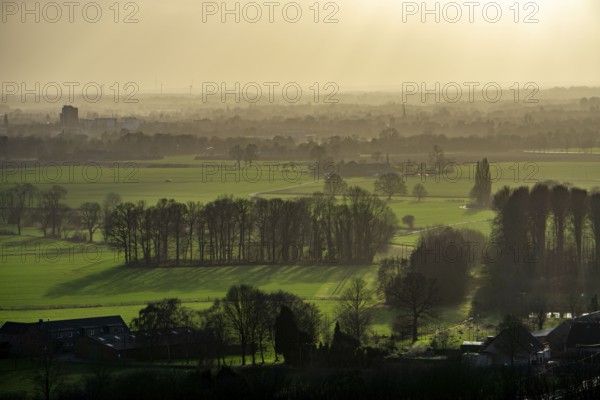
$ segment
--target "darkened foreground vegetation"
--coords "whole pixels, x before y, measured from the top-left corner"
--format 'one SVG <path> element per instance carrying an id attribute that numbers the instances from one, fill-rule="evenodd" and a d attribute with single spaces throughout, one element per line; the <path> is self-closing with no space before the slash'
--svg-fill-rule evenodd
<path id="1" fill-rule="evenodd" d="M 494 195 L 492 205 L 497 214 L 493 222 L 492 242 L 496 245 L 493 254 L 489 252 L 485 262 L 488 284 L 482 291 L 475 306 L 480 309 L 495 307 L 501 311 L 524 315 L 533 311 L 543 317 L 551 308 L 565 309 L 577 315 L 585 311 L 594 311 L 598 309 L 598 279 L 600 275 L 600 193 L 589 194 L 586 190 L 574 187 L 570 188 L 557 184 L 538 184 L 533 187 L 503 188 Z"/>
<path id="2" fill-rule="evenodd" d="M 291 369 L 284 366 L 206 369 L 147 368 L 113 372 L 113 367 L 104 365 L 91 367 L 92 372 L 82 376 L 81 381 L 55 385 L 51 393 L 51 399 L 146 399 L 150 400 L 197 399 L 331 399 L 335 400 L 372 399 L 505 399 L 525 398 L 532 399 L 562 398 L 569 399 L 596 399 L 600 394 L 600 387 L 597 376 L 600 372 L 598 364 L 582 364 L 552 369 L 550 373 L 540 374 L 531 369 L 472 369 L 464 366 L 457 360 L 428 361 L 403 359 L 382 362 L 368 369 L 338 368 Z M 32 396 L 22 392 L 0 393 L 0 400 L 44 398 L 37 394 Z"/>

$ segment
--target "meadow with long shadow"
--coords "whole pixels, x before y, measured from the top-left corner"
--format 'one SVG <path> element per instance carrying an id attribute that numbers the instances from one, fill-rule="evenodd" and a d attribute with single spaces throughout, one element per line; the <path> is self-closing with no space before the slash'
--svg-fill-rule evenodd
<path id="1" fill-rule="evenodd" d="M 139 267 L 123 266 L 122 253 L 99 242 L 88 244 L 62 240 L 42 238 L 38 229 L 25 228 L 23 236 L 0 236 L 2 255 L 0 291 L 0 320 L 28 321 L 111 313 L 122 313 L 132 318 L 145 303 L 167 297 L 177 297 L 192 308 L 206 308 L 235 284 L 247 283 L 267 291 L 286 290 L 332 310 L 331 303 L 338 297 L 349 280 L 359 276 L 374 285 L 377 266 L 350 266 L 333 263 L 326 265 L 272 265 Z M 322 189 L 323 183 L 315 180 L 306 166 L 301 167 L 302 172 L 297 180 L 264 178 L 256 182 L 231 181 L 219 182 L 203 182 L 202 175 L 208 171 L 204 165 L 219 165 L 223 162 L 204 164 L 190 156 L 178 156 L 138 168 L 135 173 L 136 183 L 115 183 L 110 176 L 99 182 L 66 179 L 64 183 L 69 193 L 66 201 L 74 206 L 84 201 L 97 199 L 109 190 L 118 193 L 127 201 L 145 200 L 149 203 L 167 195 L 181 201 L 193 200 L 208 201 L 227 193 L 240 197 L 260 196 L 265 198 L 305 196 Z M 489 235 L 493 211 L 465 208 L 470 184 L 467 166 L 457 173 L 464 178 L 454 183 L 441 177 L 437 183 L 433 177 L 409 177 L 406 184 L 409 193 L 413 182 L 424 182 L 429 194 L 420 201 L 411 196 L 394 196 L 387 203 L 399 220 L 398 229 L 389 249 L 390 254 L 406 255 L 418 240 L 421 233 L 438 225 L 473 229 Z M 600 173 L 593 162 L 542 162 L 535 164 L 535 180 L 553 180 L 592 187 L 600 183 Z M 505 175 L 493 185 L 523 185 L 518 179 L 506 176 L 508 171 L 515 173 L 515 163 L 501 163 L 497 166 Z M 376 178 L 348 178 L 348 183 L 372 190 Z M 415 221 L 412 229 L 399 221 L 406 215 L 414 215 Z M 220 174 L 210 170 L 214 180 L 220 179 Z M 73 176 L 80 176 L 77 169 Z"/>
<path id="2" fill-rule="evenodd" d="M 223 296 L 230 286 L 241 283 L 251 284 L 267 291 L 285 290 L 314 301 L 328 301 L 338 296 L 346 281 L 354 277 L 360 277 L 373 281 L 375 270 L 367 266 L 315 265 L 267 265 L 158 267 L 154 268 L 123 266 L 119 254 L 107 246 L 83 244 L 28 236 L 18 237 L 4 237 L 2 241 L 4 261 L 1 266 L 2 280 L 0 284 L 0 320 L 29 321 L 41 319 L 55 319 L 57 315 L 66 315 L 69 309 L 73 316 L 94 311 L 113 314 L 127 306 L 127 316 L 133 316 L 145 303 L 167 297 L 178 297 L 185 303 L 200 307 L 209 306 L 215 299 Z"/>

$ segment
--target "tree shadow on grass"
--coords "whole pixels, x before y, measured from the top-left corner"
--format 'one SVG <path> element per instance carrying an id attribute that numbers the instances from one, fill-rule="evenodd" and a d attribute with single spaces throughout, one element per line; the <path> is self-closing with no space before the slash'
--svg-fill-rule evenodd
<path id="1" fill-rule="evenodd" d="M 170 268 L 148 268 L 120 266 L 89 274 L 83 277 L 58 284 L 49 289 L 44 296 L 50 298 L 59 298 L 65 296 L 115 296 L 145 292 L 162 293 L 176 291 L 199 297 L 220 295 L 224 295 L 231 285 L 244 283 L 271 290 L 283 289 L 295 292 L 304 292 L 306 288 L 306 293 L 297 293 L 308 296 L 317 292 L 318 288 L 325 283 L 340 281 L 348 272 L 348 268 L 369 268 L 365 267 L 316 266 L 287 266 L 261 265 L 255 266 L 184 267 Z"/>
<path id="2" fill-rule="evenodd" d="M 481 213 L 482 214 L 487 211 L 491 211 L 488 209 L 469 208 L 466 208 L 464 212 L 463 213 L 464 216 L 473 216 Z"/>

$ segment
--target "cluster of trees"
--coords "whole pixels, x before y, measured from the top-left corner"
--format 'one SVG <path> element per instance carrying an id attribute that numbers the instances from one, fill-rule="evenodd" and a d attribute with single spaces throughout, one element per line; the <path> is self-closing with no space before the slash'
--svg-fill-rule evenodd
<path id="1" fill-rule="evenodd" d="M 472 266 L 482 260 L 473 249 L 485 243 L 485 235 L 469 229 L 459 230 L 449 227 L 435 227 L 422 233 L 417 245 L 408 258 L 393 257 L 382 259 L 378 273 L 378 292 L 383 295 L 385 302 L 398 312 L 393 328 L 401 338 L 408 332 L 414 341 L 418 340 L 418 328 L 422 321 L 433 315 L 435 307 L 441 305 L 454 305 L 463 300 L 466 294 Z"/>
<path id="2" fill-rule="evenodd" d="M 471 268 L 482 261 L 481 248 L 485 247 L 487 239 L 481 232 L 470 229 L 455 229 L 451 227 L 435 227 L 421 233 L 420 239 L 409 258 L 409 266 L 428 278 L 438 280 L 438 292 L 440 301 L 444 304 L 457 304 L 463 300 L 467 291 Z"/>
<path id="3" fill-rule="evenodd" d="M 258 158 L 258 148 L 255 144 L 251 143 L 243 147 L 239 144 L 233 145 L 229 150 L 229 156 L 233 159 L 239 164 L 243 159 L 246 163 L 250 163 Z"/>
<path id="4" fill-rule="evenodd" d="M 497 214 L 493 222 L 492 239 L 496 247 L 494 257 L 489 257 L 486 263 L 490 278 L 488 303 L 504 307 L 519 307 L 515 302 L 526 303 L 529 308 L 532 303 L 546 304 L 544 293 L 552 292 L 554 304 L 545 305 L 566 309 L 571 312 L 577 312 L 578 304 L 586 293 L 593 295 L 600 270 L 600 193 L 589 194 L 586 190 L 574 187 L 570 188 L 559 184 L 537 184 L 533 188 L 523 187 L 514 188 L 504 187 L 493 196 L 492 205 Z M 562 296 L 564 304 L 556 304 L 556 299 Z"/>
<path id="5" fill-rule="evenodd" d="M 270 263 L 321 262 L 370 263 L 376 254 L 385 251 L 396 229 L 396 218 L 385 202 L 358 187 L 346 187 L 340 200 L 320 193 L 293 200 L 253 198 L 245 199 L 224 196 L 205 204 L 194 202 L 181 203 L 174 200 L 161 199 L 155 206 L 148 206 L 143 200 L 137 203 L 123 202 L 117 193 L 108 193 L 103 202 L 85 202 L 77 208 L 71 208 L 65 204 L 67 191 L 63 186 L 55 185 L 43 191 L 30 184 L 18 184 L 1 193 L 2 204 L 0 216 L 3 223 L 16 225 L 19 235 L 24 225 L 37 225 L 46 237 L 67 237 L 68 233 L 74 232 L 72 237 L 92 241 L 96 232 L 101 231 L 104 240 L 122 250 L 126 264 L 143 263 L 148 265 L 210 263 L 224 264 L 266 262 Z"/>
<path id="6" fill-rule="evenodd" d="M 148 304 L 132 322 L 132 328 L 141 333 L 140 338 L 147 340 L 150 349 L 153 344 L 153 338 L 170 334 L 173 329 L 182 327 L 193 328 L 200 340 L 195 342 L 203 346 L 207 358 L 214 357 L 219 365 L 225 365 L 226 355 L 239 354 L 243 366 L 249 360 L 253 365 L 259 362 L 264 365 L 266 354 L 274 354 L 276 363 L 282 355 L 285 362 L 292 365 L 324 364 L 335 365 L 340 362 L 354 359 L 355 353 L 365 341 L 368 329 L 372 323 L 373 292 L 368 290 L 364 281 L 359 279 L 354 281 L 342 296 L 342 302 L 336 310 L 339 320 L 331 333 L 331 324 L 314 303 L 305 302 L 295 295 L 284 291 L 267 293 L 253 286 L 244 284 L 232 286 L 222 299 L 217 299 L 208 310 L 194 311 L 182 306 L 180 299 L 170 298 Z M 353 296 L 363 299 L 357 308 Z M 368 310 L 370 317 L 365 319 L 364 315 Z"/>
<path id="7" fill-rule="evenodd" d="M 17 184 L 0 193 L 0 221 L 6 224 L 16 225 L 17 234 L 21 235 L 23 226 L 37 226 L 42 232 L 44 237 L 65 238 L 72 232 L 75 239 L 80 239 L 92 242 L 94 238 L 94 233 L 103 227 L 105 222 L 105 217 L 109 215 L 117 204 L 121 202 L 120 195 L 113 193 L 107 194 L 102 205 L 96 202 L 84 202 L 77 208 L 71 208 L 65 202 L 68 191 L 64 186 L 54 185 L 46 189 L 41 189 L 31 184 Z M 86 232 L 82 235 L 78 235 L 81 231 Z"/>
<path id="8" fill-rule="evenodd" d="M 396 217 L 385 202 L 358 187 L 349 187 L 341 200 L 321 194 L 290 200 L 256 198 L 252 200 L 228 197 L 221 197 L 204 205 L 196 202 L 181 203 L 174 200 L 161 199 L 155 206 L 148 206 L 143 202 L 118 204 L 107 217 L 104 227 L 108 240 L 122 250 L 127 264 L 142 262 L 151 265 L 173 263 L 240 263 L 267 262 L 271 263 L 312 262 L 370 263 L 376 254 L 385 250 L 395 231 Z"/>
<path id="9" fill-rule="evenodd" d="M 392 196 L 402 196 L 407 194 L 407 187 L 402 176 L 393 172 L 389 172 L 383 174 L 377 178 L 374 183 L 374 193 L 385 196 L 387 200 L 391 200 Z M 341 175 L 337 173 L 329 173 L 324 175 L 324 185 L 323 189 L 324 193 L 334 196 L 344 194 L 348 188 L 347 182 L 343 179 Z M 428 193 L 424 185 L 420 183 L 416 183 L 411 194 L 420 201 L 426 197 Z"/>
<path id="10" fill-rule="evenodd" d="M 282 291 L 266 293 L 252 286 L 243 284 L 238 286 L 232 286 L 223 299 L 217 299 L 209 309 L 198 312 L 183 307 L 178 299 L 171 298 L 150 304 L 139 312 L 139 316 L 132 321 L 132 327 L 136 330 L 149 335 L 142 335 L 151 338 L 159 332 L 168 334 L 171 329 L 181 327 L 195 328 L 201 333 L 206 353 L 214 356 L 219 364 L 225 364 L 225 358 L 234 347 L 240 353 L 243 366 L 250 357 L 252 364 L 256 364 L 258 356 L 263 364 L 266 353 L 273 352 L 277 358 L 283 354 L 287 363 L 299 362 L 306 349 L 316 344 L 320 334 L 321 324 L 321 314 L 317 306 L 303 301 L 293 294 Z"/>

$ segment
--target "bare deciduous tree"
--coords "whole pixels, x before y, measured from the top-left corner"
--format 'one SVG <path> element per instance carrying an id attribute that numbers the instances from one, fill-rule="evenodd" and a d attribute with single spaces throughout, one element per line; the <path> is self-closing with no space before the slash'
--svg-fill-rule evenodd
<path id="1" fill-rule="evenodd" d="M 418 326 L 421 320 L 425 317 L 433 315 L 434 307 L 438 302 L 438 293 L 436 280 L 427 278 L 422 274 L 414 271 L 410 271 L 405 274 L 397 277 L 393 279 L 388 290 L 393 305 L 410 316 L 412 320 L 412 339 L 415 343 L 418 339 Z"/>
<path id="2" fill-rule="evenodd" d="M 101 221 L 101 207 L 99 203 L 95 202 L 86 202 L 81 205 L 79 209 L 81 220 L 81 224 L 88 230 L 89 236 L 89 242 L 93 242 L 93 235 L 100 225 Z"/>
<path id="3" fill-rule="evenodd" d="M 414 197 L 417 197 L 417 200 L 420 201 L 425 198 L 428 194 L 428 193 L 424 185 L 420 183 L 417 183 L 414 187 L 412 193 Z"/>
<path id="4" fill-rule="evenodd" d="M 369 289 L 366 282 L 362 279 L 356 278 L 349 283 L 349 287 L 344 290 L 341 296 L 337 310 L 338 319 L 344 331 L 361 341 L 365 340 L 368 332 L 373 323 L 374 313 L 374 308 L 373 291 Z"/>
<path id="5" fill-rule="evenodd" d="M 8 223 L 14 223 L 17 227 L 18 235 L 21 235 L 21 231 L 23 219 L 33 206 L 34 200 L 38 194 L 37 188 L 30 184 L 26 183 L 24 184 L 18 184 L 5 192 L 2 197 L 2 206 L 7 212 L 7 217 Z"/>

